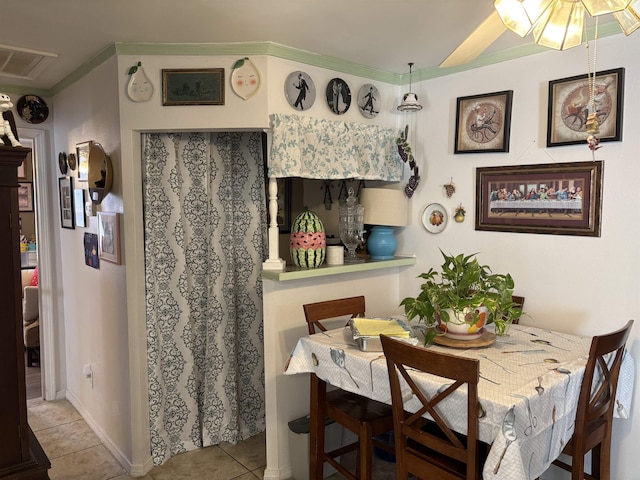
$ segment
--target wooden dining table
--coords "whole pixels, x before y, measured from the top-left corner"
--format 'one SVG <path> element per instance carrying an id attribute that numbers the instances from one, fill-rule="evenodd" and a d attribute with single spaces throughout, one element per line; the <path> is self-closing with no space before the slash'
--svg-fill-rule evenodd
<path id="1" fill-rule="evenodd" d="M 430 350 L 478 359 L 480 363 L 479 402 L 479 439 L 490 445 L 483 472 L 484 480 L 534 479 L 540 476 L 559 455 L 573 431 L 578 398 L 590 346 L 591 338 L 522 325 L 512 325 L 505 337 L 496 337 L 489 326 L 484 334 L 469 344 L 446 337 L 424 347 Z M 390 404 L 391 398 L 386 362 L 382 351 L 360 351 L 349 328 L 340 328 L 300 338 L 285 365 L 285 375 L 313 372 L 330 385 Z M 616 415 L 624 418 L 629 410 L 633 388 L 634 371 L 633 360 L 627 351 L 621 370 L 617 396 L 618 407 Z M 441 403 L 441 414 L 457 432 L 466 433 L 466 396 L 463 390 Z M 412 374 L 425 393 L 430 394 L 444 387 L 442 379 L 415 370 Z M 416 411 L 420 405 L 414 397 L 405 404 L 405 410 Z M 419 345 L 423 344 L 419 325 L 412 325 Z M 324 424 L 324 419 L 311 417 L 311 422 L 321 429 Z"/>

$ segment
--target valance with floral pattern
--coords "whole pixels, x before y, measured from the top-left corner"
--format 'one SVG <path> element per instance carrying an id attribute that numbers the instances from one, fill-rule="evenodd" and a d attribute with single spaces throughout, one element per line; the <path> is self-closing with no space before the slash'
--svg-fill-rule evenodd
<path id="1" fill-rule="evenodd" d="M 400 129 L 370 125 L 320 119 L 295 115 L 271 114 L 272 140 L 271 151 L 269 157 L 269 177 L 296 177 L 320 179 L 340 179 L 355 178 L 369 180 L 402 181 L 403 164 L 396 147 L 396 140 L 400 134 Z"/>

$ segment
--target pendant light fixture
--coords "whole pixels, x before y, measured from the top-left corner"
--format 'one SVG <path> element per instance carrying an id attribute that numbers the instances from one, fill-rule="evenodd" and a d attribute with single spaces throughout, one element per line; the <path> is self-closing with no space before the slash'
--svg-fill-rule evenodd
<path id="1" fill-rule="evenodd" d="M 414 62 L 408 63 L 409 67 L 409 77 L 410 83 L 409 92 L 404 94 L 403 99 L 400 105 L 398 105 L 397 109 L 402 112 L 412 112 L 422 110 L 422 105 L 418 102 L 418 98 L 416 94 L 412 92 L 412 67 Z"/>
<path id="2" fill-rule="evenodd" d="M 640 27 L 640 0 L 495 0 L 494 5 L 504 25 L 511 30 L 523 37 L 532 32 L 536 44 L 558 50 L 565 50 L 582 44 L 585 21 L 586 16 L 597 17 L 606 14 L 612 14 L 619 24 L 626 35 L 630 35 L 634 31 Z"/>

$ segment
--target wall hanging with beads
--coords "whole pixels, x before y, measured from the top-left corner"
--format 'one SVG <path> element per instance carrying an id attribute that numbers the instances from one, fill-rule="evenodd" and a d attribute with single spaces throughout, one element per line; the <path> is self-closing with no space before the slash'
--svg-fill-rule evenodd
<path id="1" fill-rule="evenodd" d="M 408 125 L 406 125 L 404 130 L 396 140 L 398 152 L 404 163 L 408 163 L 412 173 L 407 184 L 404 189 L 405 193 L 408 198 L 412 197 L 419 184 L 420 179 L 419 172 L 411 147 L 408 142 Z"/>

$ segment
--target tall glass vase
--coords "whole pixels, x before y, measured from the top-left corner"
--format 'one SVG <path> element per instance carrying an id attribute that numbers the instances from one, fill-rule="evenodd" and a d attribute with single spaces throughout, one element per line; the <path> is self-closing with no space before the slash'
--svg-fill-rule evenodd
<path id="1" fill-rule="evenodd" d="M 365 261 L 356 255 L 357 246 L 363 241 L 364 229 L 364 207 L 357 203 L 357 198 L 354 193 L 353 188 L 349 188 L 348 193 L 348 197 L 345 204 L 339 208 L 339 228 L 340 238 L 342 242 L 347 248 L 348 252 L 345 258 L 345 263 L 359 263 Z"/>

